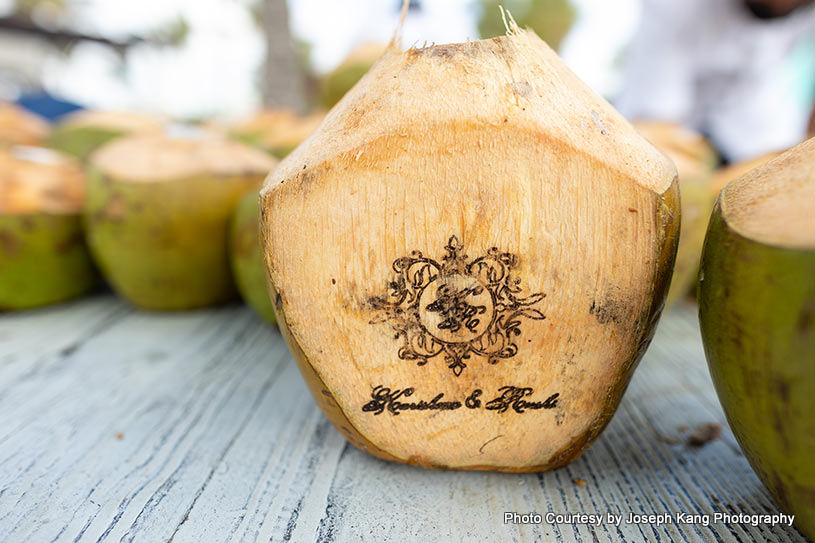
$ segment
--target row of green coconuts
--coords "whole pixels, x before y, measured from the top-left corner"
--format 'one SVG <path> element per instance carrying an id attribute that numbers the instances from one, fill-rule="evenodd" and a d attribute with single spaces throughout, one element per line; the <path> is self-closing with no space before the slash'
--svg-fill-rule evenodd
<path id="1" fill-rule="evenodd" d="M 265 176 L 322 121 L 321 113 L 303 117 L 286 110 L 264 111 L 235 124 L 179 125 L 160 118 L 121 112 L 85 111 L 70 115 L 54 126 L 11 104 L 0 105 L 0 310 L 22 310 L 68 301 L 91 291 L 99 284 L 97 268 L 115 291 L 136 306 L 150 310 L 185 310 L 220 304 L 233 299 L 237 291 L 257 313 L 274 323 L 274 312 L 267 293 L 258 236 L 258 190 Z M 716 196 L 724 183 L 757 164 L 751 163 L 717 171 L 716 153 L 700 135 L 666 123 L 639 123 L 638 130 L 674 160 L 681 177 L 683 217 L 679 251 L 668 303 L 672 304 L 693 289 L 707 223 Z"/>
<path id="2" fill-rule="evenodd" d="M 265 176 L 323 120 L 323 112 L 302 116 L 287 110 L 263 111 L 236 123 L 211 122 L 193 126 L 177 124 L 167 119 L 126 112 L 84 111 L 64 117 L 54 126 L 15 105 L 0 103 L 0 312 L 36 308 L 67 301 L 93 291 L 100 283 L 100 272 L 116 292 L 136 306 L 150 310 L 186 310 L 224 303 L 240 295 L 261 316 L 274 324 L 276 318 L 267 294 L 258 237 L 258 191 Z M 320 81 L 319 107 L 326 110 L 338 101 L 374 63 L 386 46 L 367 42 L 350 53 L 343 63 Z"/>
<path id="3" fill-rule="evenodd" d="M 300 117 L 287 111 L 263 112 L 249 120 L 229 126 L 195 126 L 175 124 L 162 119 L 128 113 L 85 111 L 70 115 L 54 127 L 12 104 L 0 105 L 0 311 L 24 310 L 63 302 L 90 292 L 99 285 L 99 271 L 117 293 L 137 307 L 152 310 L 186 310 L 223 303 L 234 299 L 238 291 L 259 314 L 274 323 L 274 314 L 266 290 L 258 236 L 257 192 L 265 176 L 276 166 L 279 157 L 292 149 L 320 122 L 321 116 Z"/>

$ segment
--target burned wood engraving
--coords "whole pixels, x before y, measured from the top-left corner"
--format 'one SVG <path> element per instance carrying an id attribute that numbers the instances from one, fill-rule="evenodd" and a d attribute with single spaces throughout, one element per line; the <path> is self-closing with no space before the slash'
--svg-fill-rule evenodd
<path id="1" fill-rule="evenodd" d="M 521 280 L 511 273 L 518 263 L 518 256 L 492 248 L 484 255 L 470 262 L 458 237 L 452 236 L 445 247 L 441 263 L 426 257 L 419 251 L 412 252 L 410 256 L 396 259 L 392 266 L 396 276 L 388 285 L 387 295 L 373 298 L 370 302 L 378 314 L 370 324 L 389 322 L 402 342 L 398 352 L 399 359 L 415 361 L 420 367 L 440 355 L 456 376 L 460 375 L 473 355 L 484 358 L 492 365 L 519 352 L 516 340 L 521 334 L 522 319 L 543 320 L 546 316 L 536 307 L 546 296 L 541 292 L 522 298 Z"/>

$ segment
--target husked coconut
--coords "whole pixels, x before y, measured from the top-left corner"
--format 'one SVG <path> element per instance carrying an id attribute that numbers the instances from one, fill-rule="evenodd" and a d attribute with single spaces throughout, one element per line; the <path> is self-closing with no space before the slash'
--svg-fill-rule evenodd
<path id="1" fill-rule="evenodd" d="M 574 460 L 599 436 L 616 409 L 632 373 L 651 338 L 664 303 L 676 251 L 680 214 L 676 168 L 617 112 L 576 77 L 538 36 L 514 27 L 508 35 L 480 41 L 388 51 L 328 115 L 322 126 L 281 163 L 261 190 L 261 220 L 265 263 L 279 325 L 319 406 L 351 443 L 381 458 L 435 468 L 525 471 L 552 469 Z"/>

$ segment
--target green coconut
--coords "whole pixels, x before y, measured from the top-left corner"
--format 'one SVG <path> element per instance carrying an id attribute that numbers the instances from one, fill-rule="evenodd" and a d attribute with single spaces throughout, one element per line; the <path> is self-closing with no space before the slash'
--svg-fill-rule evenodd
<path id="1" fill-rule="evenodd" d="M 815 367 L 815 138 L 785 153 L 735 181 L 728 183 L 718 199 L 707 235 L 702 262 L 699 294 L 701 330 L 712 379 L 731 427 L 753 469 L 782 508 L 794 516 L 798 528 L 810 538 L 815 538 Z"/>
<path id="2" fill-rule="evenodd" d="M 45 306 L 78 297 L 90 290 L 96 284 L 97 275 L 84 241 L 81 222 L 81 211 L 84 195 L 84 173 L 73 159 L 42 148 L 14 147 L 9 150 L 0 150 L 0 310 L 19 310 Z"/>
<path id="3" fill-rule="evenodd" d="M 259 235 L 259 195 L 257 190 L 248 193 L 242 198 L 235 211 L 232 221 L 230 237 L 230 257 L 232 269 L 236 284 L 242 297 L 251 308 L 260 316 L 271 323 L 276 325 L 276 317 L 268 292 Z"/>
<path id="4" fill-rule="evenodd" d="M 123 112 L 83 110 L 66 116 L 53 130 L 47 140 L 48 146 L 65 153 L 84 160 L 94 151 L 106 143 L 125 135 L 146 134 L 155 134 L 161 132 L 165 123 L 162 119 L 149 116 Z"/>
<path id="5" fill-rule="evenodd" d="M 319 85 L 320 105 L 327 109 L 332 107 L 343 98 L 348 91 L 366 74 L 377 60 L 386 50 L 386 45 L 373 42 L 369 42 L 361 45 L 352 51 L 339 66 L 322 78 Z"/>
<path id="6" fill-rule="evenodd" d="M 673 161 L 678 170 L 681 195 L 682 217 L 678 250 L 671 284 L 665 306 L 670 307 L 687 295 L 695 287 L 706 230 L 715 199 L 710 189 L 711 181 L 718 159 L 716 152 L 705 138 L 692 130 L 671 123 L 659 122 L 638 122 L 634 124 L 638 131 Z"/>
<path id="7" fill-rule="evenodd" d="M 504 31 L 502 19 L 494 17 L 501 7 L 511 12 L 516 18 L 519 25 L 532 30 L 544 40 L 550 47 L 557 50 L 573 25 L 578 13 L 571 0 L 478 0 L 481 8 L 478 24 L 479 33 L 483 37 L 501 35 Z"/>
<path id="8" fill-rule="evenodd" d="M 16 105 L 0 102 L 0 146 L 25 145 L 41 145 L 48 135 L 49 131 L 49 125 L 44 119 Z"/>
<path id="9" fill-rule="evenodd" d="M 257 187 L 274 165 L 274 159 L 262 152 L 244 144 L 211 134 L 203 134 L 175 137 L 163 134 L 122 138 L 105 146 L 91 156 L 92 167 L 89 181 L 86 220 L 89 245 L 103 273 L 117 292 L 136 306 L 152 310 L 182 310 L 219 304 L 235 298 L 236 292 L 230 269 L 227 247 L 229 221 L 236 204 L 246 192 Z"/>
<path id="10" fill-rule="evenodd" d="M 234 138 L 264 150 L 278 158 L 284 158 L 320 125 L 325 115 L 324 113 L 316 113 L 306 116 L 300 116 L 290 110 L 282 109 L 266 110 L 257 113 L 250 118 L 240 122 L 229 128 L 228 133 Z"/>
<path id="11" fill-rule="evenodd" d="M 781 152 L 772 152 L 742 162 L 731 164 L 718 170 L 712 179 L 710 186 L 713 199 L 718 198 L 719 194 L 726 184 L 731 181 L 739 178 L 757 168 L 781 154 Z"/>

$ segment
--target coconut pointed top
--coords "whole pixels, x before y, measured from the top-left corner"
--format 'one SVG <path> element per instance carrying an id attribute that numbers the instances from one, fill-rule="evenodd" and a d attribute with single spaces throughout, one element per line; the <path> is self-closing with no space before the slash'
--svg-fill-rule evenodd
<path id="1" fill-rule="evenodd" d="M 609 104 L 585 85 L 540 38 L 530 31 L 519 29 L 510 19 L 507 35 L 480 41 L 400 49 L 398 32 L 391 45 L 373 67 L 330 112 L 318 130 L 286 158 L 267 181 L 267 188 L 340 155 L 359 156 L 373 142 L 386 137 L 415 135 L 422 138 L 432 138 L 439 130 L 484 129 L 510 126 L 535 133 L 541 143 L 583 154 L 643 186 L 660 193 L 670 187 L 676 171 L 668 160 L 650 144 Z"/>
<path id="2" fill-rule="evenodd" d="M 729 226 L 744 237 L 766 244 L 796 249 L 815 250 L 815 138 L 811 138 L 725 186 L 721 194 L 721 212 Z"/>

